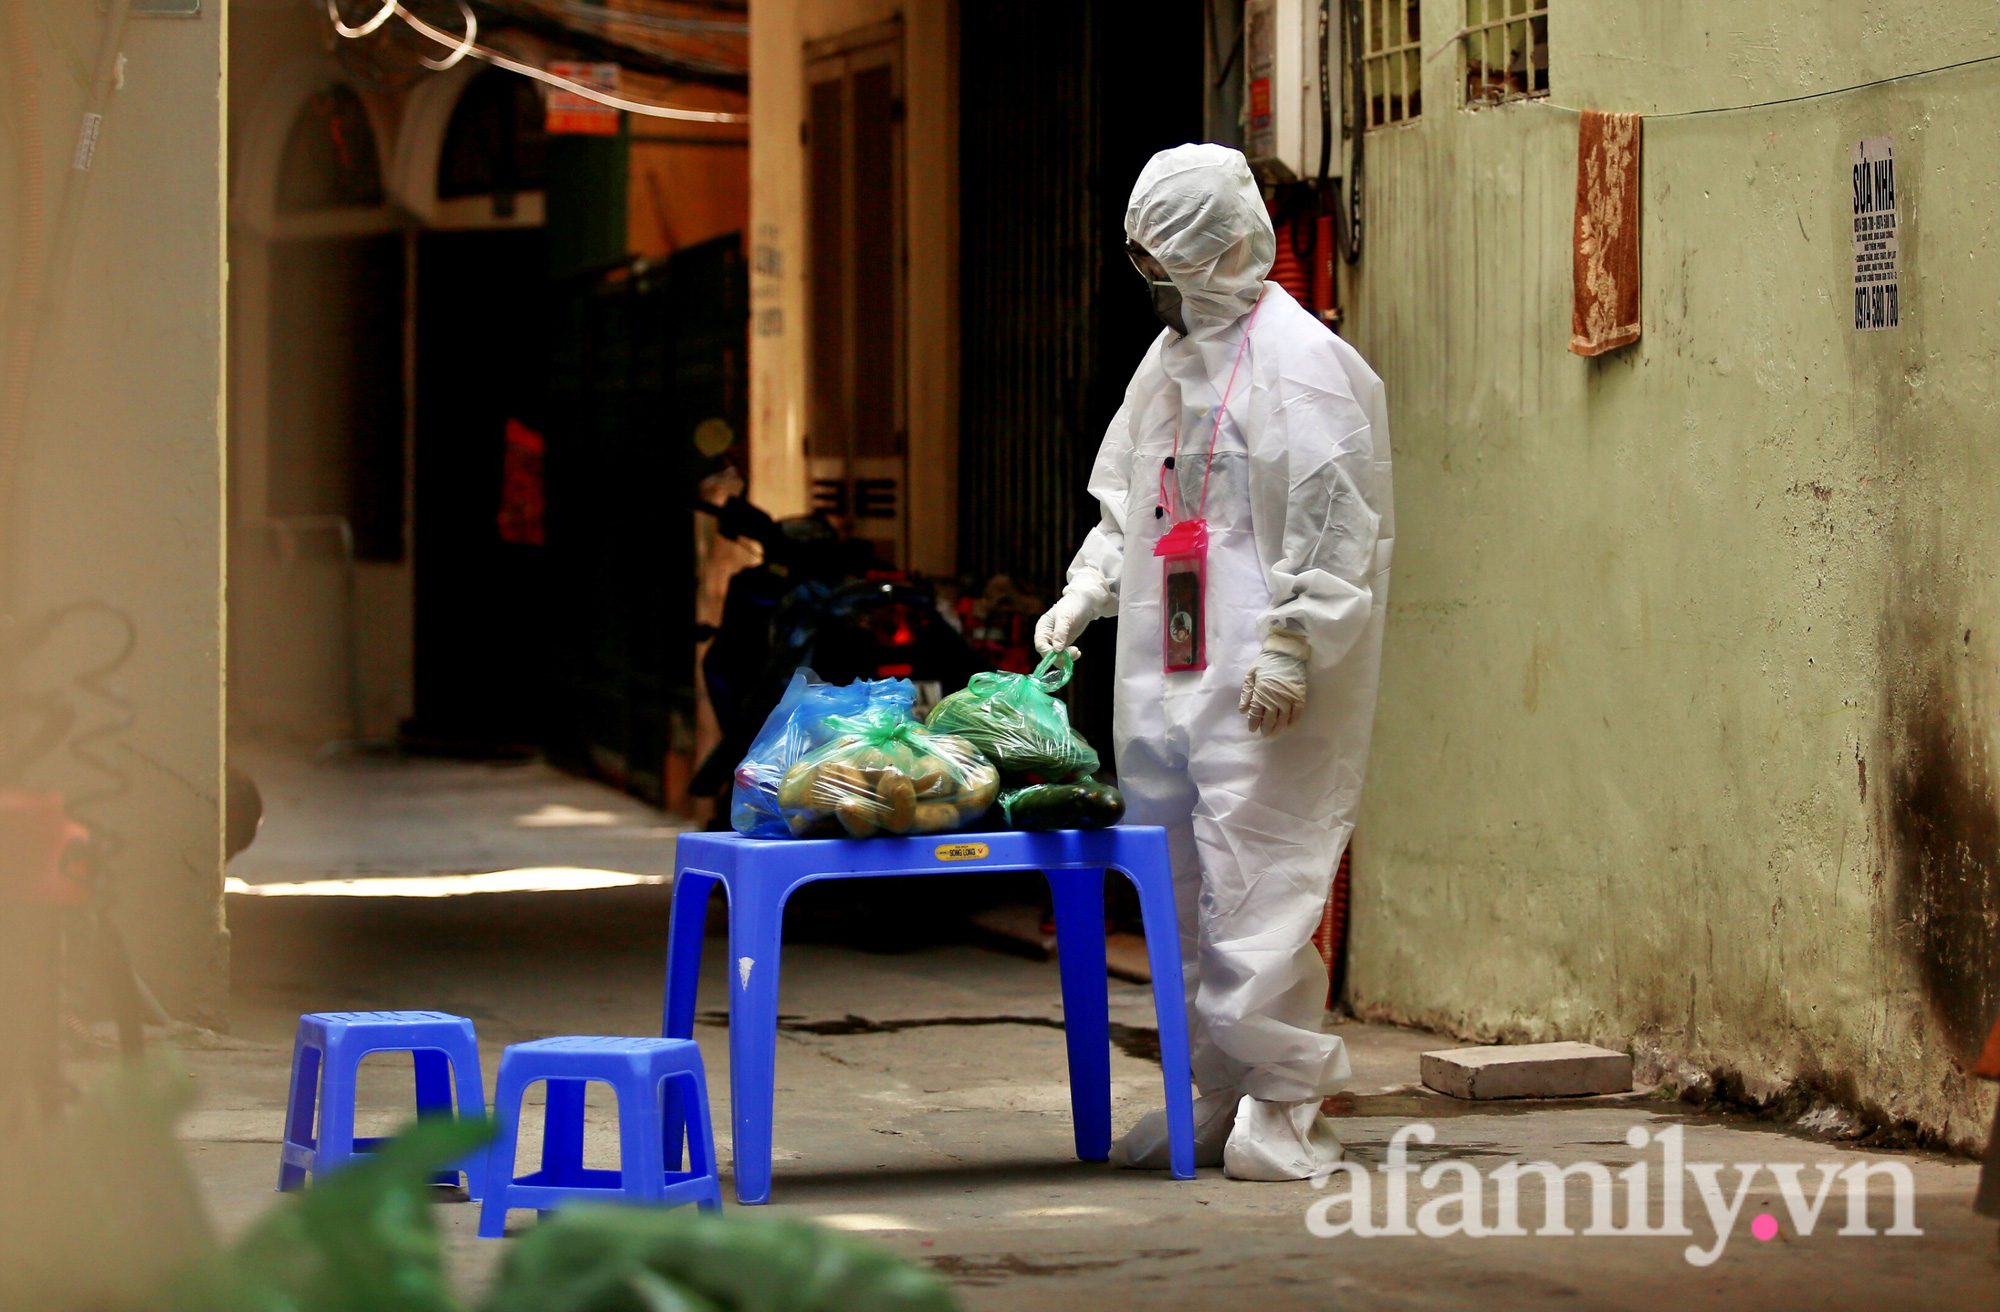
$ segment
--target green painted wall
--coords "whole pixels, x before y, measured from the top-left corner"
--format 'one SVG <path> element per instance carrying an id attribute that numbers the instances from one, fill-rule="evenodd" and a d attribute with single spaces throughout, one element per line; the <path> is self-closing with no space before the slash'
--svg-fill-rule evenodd
<path id="1" fill-rule="evenodd" d="M 1423 118 L 1367 137 L 1368 243 L 1346 331 L 1388 381 L 1400 533 L 1369 790 L 1358 832 L 1351 998 L 1361 1010 L 1484 1037 L 1589 1039 L 1640 1053 L 1643 1068 L 1681 1083 L 1720 1071 L 1757 1097 L 1801 1084 L 1970 1143 L 1984 1140 L 1992 1092 L 1960 1074 L 2000 1007 L 2000 834 L 1992 756 L 2000 701 L 2000 416 L 1996 416 L 2000 63 L 1785 106 L 1647 122 L 1643 141 L 1643 339 L 1594 361 L 1568 354 L 1577 107 L 1664 113 L 1798 96 L 2000 52 L 1992 4 L 1957 0 L 1920 6 L 1801 0 L 1550 0 L 1551 101 L 1469 111 L 1460 107 L 1456 50 L 1428 63 Z M 1902 210 L 1903 327 L 1870 334 L 1851 329 L 1850 156 L 1855 139 L 1895 134 Z M 1463 0 L 1424 0 L 1426 53 L 1462 22 Z"/>

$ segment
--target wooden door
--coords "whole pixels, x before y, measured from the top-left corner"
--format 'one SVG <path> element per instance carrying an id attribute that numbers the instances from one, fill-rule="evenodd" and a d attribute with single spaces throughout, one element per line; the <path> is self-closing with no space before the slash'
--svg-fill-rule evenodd
<path id="1" fill-rule="evenodd" d="M 873 542 L 883 563 L 900 569 L 907 559 L 907 429 L 904 375 L 905 360 L 902 37 L 900 24 L 891 22 L 806 47 L 807 119 L 802 129 L 807 153 L 810 398 L 806 452 L 815 506 L 843 520 L 854 535 Z"/>

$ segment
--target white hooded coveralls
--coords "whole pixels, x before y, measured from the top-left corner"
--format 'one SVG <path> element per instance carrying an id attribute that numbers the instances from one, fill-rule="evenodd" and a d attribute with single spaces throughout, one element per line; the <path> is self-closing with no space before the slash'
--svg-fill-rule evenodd
<path id="1" fill-rule="evenodd" d="M 1182 295 L 1187 337 L 1165 329 L 1146 353 L 1104 438 L 1088 487 L 1102 511 L 1069 569 L 1070 588 L 1098 593 L 1096 613 L 1120 615 L 1113 744 L 1129 822 L 1168 828 L 1192 1007 L 1193 1071 L 1200 1090 L 1289 1103 L 1338 1091 L 1350 1073 L 1342 1039 L 1320 1033 L 1328 977 L 1312 941 L 1358 808 L 1374 708 L 1393 533 L 1389 444 L 1381 382 L 1360 356 L 1266 276 L 1276 249 L 1273 229 L 1244 157 L 1226 147 L 1192 144 L 1159 153 L 1139 177 L 1126 216 L 1126 233 L 1160 261 Z M 1195 515 L 1208 458 L 1214 461 L 1209 483 L 1205 671 L 1163 672 L 1161 617 L 1162 562 L 1152 552 L 1177 510 L 1156 517 L 1163 464 L 1179 430 L 1176 470 L 1185 515 Z M 1311 644 L 1307 702 L 1299 722 L 1273 737 L 1254 735 L 1238 707 L 1240 688 L 1267 632 L 1293 631 Z M 1219 426 L 1214 417 L 1234 366 L 1237 377 Z"/>

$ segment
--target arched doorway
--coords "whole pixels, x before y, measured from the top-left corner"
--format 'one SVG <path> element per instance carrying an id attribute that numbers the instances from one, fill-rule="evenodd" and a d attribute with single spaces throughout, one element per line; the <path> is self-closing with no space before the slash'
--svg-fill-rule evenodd
<path id="1" fill-rule="evenodd" d="M 408 703 L 408 544 L 405 487 L 405 240 L 387 192 L 378 114 L 331 62 L 307 60 L 272 77 L 240 143 L 231 215 L 232 333 L 231 710 L 236 727 L 316 741 L 392 734 Z"/>
<path id="2" fill-rule="evenodd" d="M 537 741 L 536 622 L 524 609 L 540 593 L 537 549 L 501 540 L 495 530 L 507 422 L 537 423 L 545 286 L 542 102 L 529 81 L 473 66 L 422 81 L 404 98 L 353 84 L 334 61 L 313 59 L 282 66 L 266 80 L 240 135 L 231 204 L 232 362 L 231 698 L 233 728 L 316 744 L 339 740 L 434 742 L 482 749 Z"/>
<path id="3" fill-rule="evenodd" d="M 397 89 L 355 83 L 332 61 L 306 60 L 267 75 L 240 125 L 232 215 L 235 487 L 239 505 L 232 545 L 233 728 L 274 729 L 309 746 L 353 739 L 470 756 L 534 752 L 661 802 L 676 794 L 694 747 L 692 486 L 717 456 L 693 440 L 695 428 L 744 433 L 745 277 L 739 236 L 730 231 L 656 259 L 631 255 L 628 137 L 545 136 L 541 93 L 525 78 L 468 64 Z M 645 224 L 657 227 L 663 183 L 646 193 Z M 698 171 L 690 202 L 721 206 Z"/>
<path id="4" fill-rule="evenodd" d="M 542 102 L 532 83 L 496 69 L 465 78 L 440 131 L 412 117 L 408 139 L 433 138 L 437 144 L 429 168 L 409 159 L 404 177 L 427 184 L 412 208 L 428 217 L 416 247 L 414 499 L 416 555 L 414 709 L 404 740 L 414 746 L 475 754 L 538 744 L 544 730 L 546 552 L 538 520 L 547 330 L 548 252 L 542 219 L 546 154 Z"/>

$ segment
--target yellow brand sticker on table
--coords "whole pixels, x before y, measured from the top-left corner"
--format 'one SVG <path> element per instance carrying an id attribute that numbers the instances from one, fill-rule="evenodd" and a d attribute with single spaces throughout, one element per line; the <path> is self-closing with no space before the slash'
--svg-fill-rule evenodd
<path id="1" fill-rule="evenodd" d="M 959 861 L 985 858 L 990 855 L 989 846 L 983 843 L 941 844 L 935 851 L 935 858 L 941 861 Z"/>

